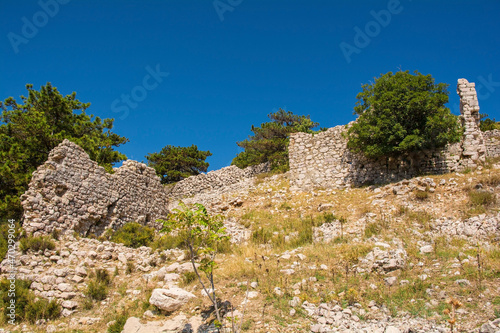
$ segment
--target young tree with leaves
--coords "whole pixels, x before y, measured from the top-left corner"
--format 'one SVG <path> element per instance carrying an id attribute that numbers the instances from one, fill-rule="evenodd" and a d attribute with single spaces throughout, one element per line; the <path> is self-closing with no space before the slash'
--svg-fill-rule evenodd
<path id="1" fill-rule="evenodd" d="M 449 143 L 459 142 L 462 132 L 457 116 L 453 115 L 445 105 L 448 101 L 447 85 L 443 83 L 436 84 L 432 75 L 423 75 L 417 71 L 413 74 L 407 72 L 399 71 L 394 74 L 390 72 L 375 79 L 374 83 L 362 85 L 362 91 L 358 95 L 354 113 L 360 116 L 348 131 L 348 147 L 354 151 L 359 152 L 370 158 L 395 155 L 425 149 L 442 147 Z"/>
<path id="2" fill-rule="evenodd" d="M 76 99 L 76 93 L 64 96 L 48 82 L 40 91 L 34 90 L 31 84 L 27 84 L 28 96 L 21 96 L 21 104 L 11 97 L 0 103 L 2 111 L 0 130 L 0 219 L 14 218 L 19 220 L 22 215 L 22 207 L 19 200 L 20 195 L 26 191 L 33 171 L 47 160 L 49 152 L 66 138 L 79 145 L 89 154 L 90 158 L 111 172 L 113 163 L 125 160 L 126 156 L 113 149 L 125 143 L 129 140 L 110 131 L 113 126 L 113 119 L 101 119 L 85 112 L 91 103 L 83 103 Z"/>
<path id="3" fill-rule="evenodd" d="M 206 158 L 212 155 L 210 151 L 204 151 L 198 150 L 197 146 L 193 145 L 189 147 L 178 147 L 169 145 L 161 149 L 160 153 L 152 153 L 147 155 L 148 165 L 153 168 L 161 179 L 161 183 L 166 184 L 176 182 L 188 177 L 199 174 L 208 170 L 209 163 L 205 162 Z"/>
<path id="4" fill-rule="evenodd" d="M 202 288 L 214 306 L 217 318 L 218 326 L 222 325 L 222 321 L 219 309 L 219 304 L 216 295 L 214 279 L 214 271 L 217 266 L 215 260 L 218 250 L 218 246 L 229 238 L 225 231 L 222 217 L 219 215 L 211 216 L 203 205 L 196 203 L 190 208 L 182 202 L 179 202 L 179 209 L 174 209 L 172 213 L 167 221 L 157 220 L 165 225 L 162 231 L 170 232 L 175 231 L 185 236 L 185 242 L 190 254 L 190 259 L 195 273 Z M 211 288 L 211 292 L 209 292 L 200 274 L 200 271 L 204 273 L 207 280 Z M 197 260 L 200 263 L 198 268 L 196 264 Z"/>
<path id="5" fill-rule="evenodd" d="M 254 133 L 247 139 L 236 144 L 245 150 L 240 153 L 233 159 L 232 164 L 242 168 L 267 162 L 270 162 L 272 170 L 279 171 L 286 171 L 289 169 L 288 150 L 289 137 L 291 133 L 299 132 L 312 133 L 314 128 L 320 125 L 312 121 L 309 116 L 300 115 L 296 115 L 289 111 L 280 110 L 267 116 L 272 120 L 263 124 L 259 127 L 252 125 L 251 130 Z"/>

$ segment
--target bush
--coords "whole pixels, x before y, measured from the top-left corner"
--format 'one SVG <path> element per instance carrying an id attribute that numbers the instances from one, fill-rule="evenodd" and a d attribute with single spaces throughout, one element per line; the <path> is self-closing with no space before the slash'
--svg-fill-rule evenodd
<path id="1" fill-rule="evenodd" d="M 417 72 L 411 74 L 407 71 L 400 71 L 394 74 L 390 72 L 375 79 L 375 83 L 362 85 L 362 91 L 357 96 L 357 101 L 354 110 L 359 116 L 355 123 L 348 129 L 348 147 L 354 151 L 359 152 L 370 158 L 399 155 L 405 153 L 426 149 L 443 147 L 448 143 L 459 142 L 462 132 L 457 116 L 453 115 L 445 105 L 448 101 L 447 85 L 443 83 L 435 84 L 434 79 L 431 75 L 423 75 Z"/>
<path id="2" fill-rule="evenodd" d="M 110 333 L 121 333 L 129 316 L 128 317 L 128 313 L 124 312 L 122 312 L 115 317 L 115 322 L 111 325 L 108 328 L 107 332 Z"/>
<path id="3" fill-rule="evenodd" d="M 369 223 L 365 226 L 364 235 L 367 238 L 369 238 L 375 235 L 378 235 L 381 231 L 381 225 L 378 223 L 377 223 L 371 222 L 373 223 Z"/>
<path id="4" fill-rule="evenodd" d="M 106 285 L 110 285 L 111 284 L 111 280 L 109 272 L 105 269 L 97 269 L 95 273 L 95 278 L 97 282 L 102 283 Z"/>
<path id="5" fill-rule="evenodd" d="M 20 250 L 25 254 L 28 250 L 32 250 L 34 252 L 40 251 L 51 250 L 55 249 L 55 244 L 52 240 L 50 236 L 39 236 L 35 237 L 30 236 L 23 238 L 21 238 L 20 243 Z"/>
<path id="6" fill-rule="evenodd" d="M 100 301 L 106 299 L 108 292 L 108 287 L 106 284 L 98 282 L 94 280 L 93 280 L 89 282 L 87 289 L 85 293 L 86 296 L 93 300 Z"/>
<path id="7" fill-rule="evenodd" d="M 185 248 L 185 246 L 184 242 L 185 238 L 180 234 L 172 235 L 174 234 L 167 234 L 156 238 L 150 245 L 153 250 L 164 250 L 178 248 Z"/>
<path id="8" fill-rule="evenodd" d="M 182 274 L 182 280 L 185 285 L 189 285 L 191 283 L 196 280 L 197 277 L 195 273 L 193 272 L 186 272 Z"/>
<path id="9" fill-rule="evenodd" d="M 85 294 L 89 299 L 99 301 L 106 299 L 108 292 L 108 288 L 111 284 L 111 279 L 110 275 L 108 271 L 104 269 L 96 269 L 93 273 L 89 275 L 92 279 L 88 284 Z"/>
<path id="10" fill-rule="evenodd" d="M 145 226 L 135 222 L 131 222 L 126 224 L 117 230 L 111 235 L 110 240 L 117 243 L 121 243 L 128 247 L 137 248 L 143 246 L 147 246 L 153 241 L 155 232 L 153 228 Z"/>
<path id="11" fill-rule="evenodd" d="M 41 298 L 37 298 L 29 288 L 32 282 L 23 280 L 16 280 L 15 283 L 16 317 L 16 321 L 29 321 L 33 323 L 40 319 L 52 320 L 58 318 L 61 313 L 61 308 L 55 300 L 51 301 Z M 6 307 L 10 304 L 11 299 L 9 295 L 10 281 L 6 279 L 0 281 L 0 307 L 2 311 L 0 315 L 0 322 L 4 323 L 11 319 L 7 316 L 10 310 Z"/>
<path id="12" fill-rule="evenodd" d="M 424 191 L 417 191 L 415 194 L 415 198 L 420 201 L 425 201 L 429 196 L 428 192 Z"/>
<path id="13" fill-rule="evenodd" d="M 134 272 L 135 268 L 135 266 L 132 261 L 127 261 L 126 268 L 126 274 L 130 274 Z"/>

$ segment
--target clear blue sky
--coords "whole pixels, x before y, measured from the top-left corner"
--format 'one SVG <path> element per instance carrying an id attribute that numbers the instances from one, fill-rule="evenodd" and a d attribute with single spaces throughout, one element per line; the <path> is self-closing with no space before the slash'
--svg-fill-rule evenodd
<path id="1" fill-rule="evenodd" d="M 239 150 L 236 143 L 249 135 L 251 126 L 267 121 L 267 115 L 281 107 L 299 114 L 308 114 L 324 128 L 344 124 L 354 119 L 352 112 L 360 87 L 382 73 L 401 69 L 431 74 L 440 82 L 450 83 L 450 110 L 458 114 L 457 78 L 465 78 L 477 84 L 481 111 L 500 120 L 500 0 L 480 1 L 423 1 L 411 0 L 369 1 L 219 0 L 215 1 L 121 0 L 94 1 L 90 0 L 47 0 L 37 1 L 1 0 L 0 7 L 3 16 L 0 25 L 0 99 L 25 94 L 25 83 L 32 83 L 37 88 L 49 81 L 65 95 L 75 91 L 80 101 L 93 103 L 87 112 L 105 118 L 116 118 L 114 132 L 129 138 L 130 142 L 118 149 L 130 158 L 141 161 L 148 152 L 158 151 L 165 145 L 195 145 L 214 154 L 208 159 L 211 171 L 228 165 Z"/>

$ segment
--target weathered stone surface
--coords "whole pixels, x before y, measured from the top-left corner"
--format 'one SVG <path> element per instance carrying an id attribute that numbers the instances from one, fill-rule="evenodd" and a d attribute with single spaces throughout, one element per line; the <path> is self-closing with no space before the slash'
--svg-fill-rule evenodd
<path id="1" fill-rule="evenodd" d="M 248 187 L 246 182 L 257 174 L 269 171 L 269 164 L 262 164 L 243 169 L 233 166 L 187 178 L 177 183 L 172 187 L 163 186 L 153 169 L 142 163 L 130 160 L 124 161 L 122 166 L 114 169 L 114 174 L 106 173 L 103 167 L 92 161 L 82 148 L 68 140 L 64 141 L 52 150 L 47 161 L 34 172 L 28 189 L 21 197 L 25 220 L 24 227 L 27 232 L 37 235 L 50 233 L 54 230 L 64 231 L 76 231 L 84 235 L 94 234 L 99 235 L 107 228 L 116 229 L 128 222 L 134 221 L 149 226 L 160 227 L 155 221 L 166 217 L 170 200 L 176 204 L 177 199 L 207 192 L 217 195 L 238 186 L 239 182 Z M 109 260 L 108 250 L 104 252 L 104 259 Z M 240 205 L 244 202 L 236 200 L 234 205 Z M 53 260 L 58 261 L 60 256 L 54 256 Z"/>
<path id="2" fill-rule="evenodd" d="M 144 224 L 153 224 L 155 219 L 165 217 L 168 212 L 166 208 L 168 203 L 166 192 L 154 170 L 141 163 L 129 160 L 124 162 L 121 167 L 114 169 L 114 174 L 109 174 L 95 162 L 91 160 L 86 152 L 82 148 L 68 140 L 64 140 L 61 144 L 52 150 L 47 161 L 34 172 L 28 191 L 22 197 L 26 231 L 36 234 L 49 233 L 56 229 L 62 231 L 73 230 L 86 235 L 92 233 L 97 235 L 103 232 L 108 227 L 116 228 L 128 222 L 135 221 Z"/>
<path id="3" fill-rule="evenodd" d="M 166 311 L 171 312 L 176 310 L 189 301 L 189 299 L 196 297 L 195 295 L 180 288 L 173 287 L 169 289 L 154 289 L 150 298 L 149 303 L 156 306 L 160 309 Z"/>

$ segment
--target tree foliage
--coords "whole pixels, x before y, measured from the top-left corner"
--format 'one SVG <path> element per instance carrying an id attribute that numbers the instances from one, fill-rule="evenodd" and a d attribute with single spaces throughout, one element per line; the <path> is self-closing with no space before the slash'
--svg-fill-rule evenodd
<path id="1" fill-rule="evenodd" d="M 64 96 L 48 82 L 40 91 L 34 90 L 31 84 L 26 85 L 28 96 L 21 96 L 21 104 L 11 97 L 0 103 L 2 111 L 0 130 L 0 218 L 15 218 L 19 219 L 22 214 L 22 208 L 19 201 L 19 196 L 27 190 L 31 175 L 36 168 L 47 160 L 49 152 L 66 138 L 79 145 L 89 154 L 90 158 L 110 171 L 114 163 L 124 160 L 126 156 L 113 149 L 129 140 L 110 131 L 113 126 L 113 119 L 103 119 L 86 114 L 86 110 L 91 103 L 83 103 L 76 99 L 76 93 Z"/>
<path id="2" fill-rule="evenodd" d="M 270 122 L 262 123 L 260 127 L 252 125 L 251 130 L 254 133 L 247 139 L 236 144 L 245 150 L 240 153 L 233 159 L 232 164 L 242 168 L 267 162 L 270 162 L 272 170 L 281 171 L 285 171 L 289 169 L 288 150 L 289 137 L 291 133 L 299 132 L 314 133 L 312 129 L 320 125 L 312 121 L 309 116 L 300 115 L 296 115 L 289 111 L 285 111 L 279 108 L 279 111 L 269 114 Z"/>
<path id="3" fill-rule="evenodd" d="M 169 145 L 161 149 L 160 153 L 152 153 L 147 155 L 148 165 L 156 170 L 157 175 L 161 177 L 161 183 L 166 184 L 176 182 L 188 177 L 199 174 L 208 170 L 209 163 L 205 162 L 206 158 L 212 155 L 210 151 L 202 151 L 198 150 L 197 146 L 193 145 L 189 147 L 178 147 Z"/>
<path id="4" fill-rule="evenodd" d="M 214 306 L 219 324 L 223 323 L 218 309 L 219 303 L 216 296 L 216 290 L 214 282 L 214 271 L 217 266 L 215 258 L 219 251 L 218 247 L 230 237 L 226 233 L 222 217 L 219 215 L 211 216 L 202 204 L 197 203 L 189 207 L 181 201 L 179 204 L 179 209 L 174 209 L 172 213 L 167 221 L 157 220 L 165 225 L 162 231 L 170 232 L 175 231 L 186 236 L 184 241 L 189 251 L 192 266 L 200 284 Z M 200 272 L 203 272 L 209 284 L 211 291 L 209 291 L 202 279 Z M 199 266 L 196 265 L 196 260 L 199 261 Z"/>
<path id="5" fill-rule="evenodd" d="M 364 153 L 367 157 L 374 158 L 445 146 L 448 143 L 459 142 L 462 132 L 457 116 L 453 115 L 445 105 L 448 101 L 447 85 L 443 83 L 436 84 L 432 75 L 423 75 L 416 71 L 413 75 L 407 71 L 399 71 L 394 74 L 390 72 L 375 79 L 375 83 L 362 85 L 362 90 L 357 96 L 357 101 L 353 112 L 359 116 L 357 120 L 348 130 L 348 147 L 354 151 Z"/>
<path id="6" fill-rule="evenodd" d="M 496 122 L 495 118 L 491 119 L 487 117 L 489 116 L 486 114 L 481 114 L 480 127 L 481 131 L 488 131 L 497 129 L 500 130 L 500 122 Z"/>

